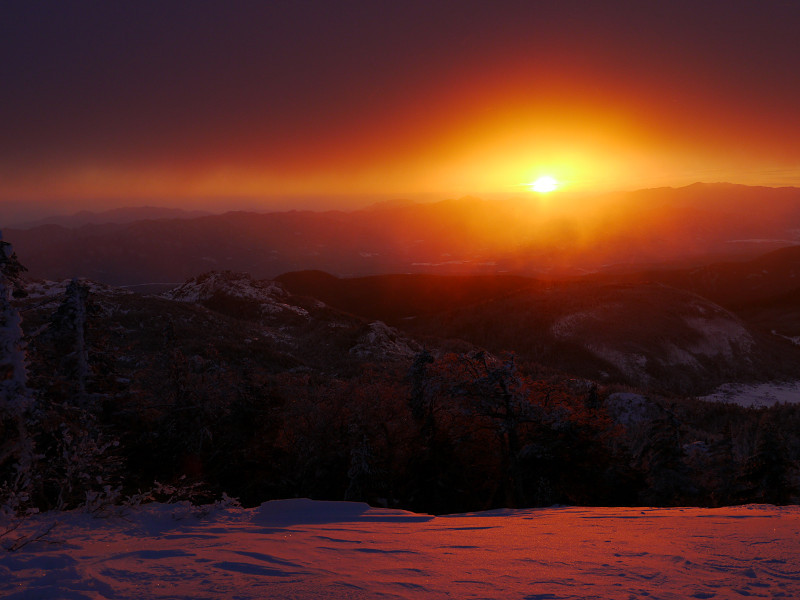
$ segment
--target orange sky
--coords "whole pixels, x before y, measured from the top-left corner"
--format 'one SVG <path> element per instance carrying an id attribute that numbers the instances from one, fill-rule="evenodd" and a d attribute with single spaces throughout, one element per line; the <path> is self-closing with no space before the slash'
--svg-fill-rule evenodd
<path id="1" fill-rule="evenodd" d="M 772 186 L 800 184 L 800 79 L 796 75 L 800 4 L 781 2 L 565 2 L 344 2 L 198 4 L 10 3 L 0 27 L 4 88 L 0 108 L 7 125 L 0 134 L 0 207 L 48 202 L 62 212 L 135 203 L 211 208 L 348 208 L 392 197 L 429 198 L 530 194 L 522 184 L 548 173 L 561 181 L 561 192 L 596 192 L 719 181 Z"/>

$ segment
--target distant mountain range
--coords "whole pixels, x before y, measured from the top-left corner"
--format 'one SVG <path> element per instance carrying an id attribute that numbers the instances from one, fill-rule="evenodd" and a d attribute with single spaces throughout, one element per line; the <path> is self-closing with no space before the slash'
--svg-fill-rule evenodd
<path id="1" fill-rule="evenodd" d="M 116 217 L 117 222 L 91 223 L 70 227 L 60 224 L 43 224 L 25 229 L 7 229 L 3 233 L 24 258 L 32 276 L 50 279 L 84 277 L 115 285 L 132 285 L 155 282 L 179 282 L 208 270 L 231 270 L 247 272 L 257 277 L 274 277 L 284 272 L 315 269 L 342 276 L 389 273 L 480 274 L 507 273 L 550 279 L 589 273 L 640 271 L 653 265 L 696 266 L 727 259 L 743 260 L 774 249 L 800 243 L 800 188 L 762 188 L 717 184 L 697 184 L 679 189 L 666 188 L 608 195 L 588 200 L 563 199 L 563 205 L 546 208 L 529 203 L 468 198 L 431 203 L 390 203 L 352 212 L 282 212 L 265 214 L 240 212 L 204 216 L 178 215 L 146 209 L 127 209 L 91 218 L 95 221 Z M 555 194 L 549 202 L 561 202 Z"/>
<path id="2" fill-rule="evenodd" d="M 145 206 L 143 207 L 126 207 L 97 212 L 89 211 L 82 211 L 68 215 L 56 215 L 38 219 L 17 226 L 18 228 L 27 229 L 48 225 L 56 225 L 68 228 L 75 228 L 90 224 L 94 225 L 116 223 L 128 223 L 145 220 L 194 218 L 213 214 L 207 211 Z"/>
<path id="3" fill-rule="evenodd" d="M 424 343 L 487 348 L 491 352 L 513 351 L 525 360 L 580 377 L 684 394 L 706 392 L 727 381 L 757 381 L 792 378 L 800 361 L 800 243 L 800 190 L 695 184 L 686 188 L 650 190 L 599 198 L 575 218 L 563 210 L 547 212 L 518 204 L 468 198 L 428 204 L 389 203 L 354 212 L 231 213 L 178 219 L 150 209 L 116 211 L 117 217 L 163 214 L 162 218 L 66 227 L 53 224 L 3 231 L 34 279 L 61 280 L 78 277 L 116 286 L 138 286 L 137 291 L 160 291 L 189 280 L 171 293 L 171 299 L 195 302 L 237 319 L 262 319 L 267 308 L 289 323 L 320 312 L 320 301 L 350 324 L 346 352 L 356 343 L 355 330 L 389 348 L 399 337 L 373 322 L 387 323 L 418 342 L 397 342 L 406 350 Z M 323 349 L 335 324 L 311 325 L 312 346 Z"/>

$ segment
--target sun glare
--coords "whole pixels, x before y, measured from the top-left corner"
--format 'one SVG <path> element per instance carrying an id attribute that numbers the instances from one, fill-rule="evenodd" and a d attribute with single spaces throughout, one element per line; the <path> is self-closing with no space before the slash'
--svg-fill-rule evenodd
<path id="1" fill-rule="evenodd" d="M 545 193 L 551 192 L 557 189 L 558 185 L 558 181 L 551 176 L 544 175 L 540 177 L 533 182 L 529 184 L 529 189 L 534 192 Z"/>

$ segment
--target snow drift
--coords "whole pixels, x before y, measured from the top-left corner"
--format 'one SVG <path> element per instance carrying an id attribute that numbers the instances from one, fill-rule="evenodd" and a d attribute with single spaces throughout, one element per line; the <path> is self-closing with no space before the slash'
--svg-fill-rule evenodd
<path id="1" fill-rule="evenodd" d="M 222 505 L 198 508 L 185 504 L 154 504 L 128 509 L 126 513 L 99 519 L 84 512 L 48 513 L 31 518 L 1 540 L 7 545 L 20 536 L 32 535 L 57 522 L 50 534 L 13 552 L 0 552 L 0 593 L 4 598 L 137 599 L 143 598 L 208 599 L 475 598 L 532 599 L 642 598 L 665 599 L 755 597 L 800 597 L 800 539 L 796 534 L 800 508 L 753 505 L 717 509 L 595 508 L 569 507 L 496 511 L 436 517 L 370 507 L 360 503 L 281 500 L 248 510 Z"/>

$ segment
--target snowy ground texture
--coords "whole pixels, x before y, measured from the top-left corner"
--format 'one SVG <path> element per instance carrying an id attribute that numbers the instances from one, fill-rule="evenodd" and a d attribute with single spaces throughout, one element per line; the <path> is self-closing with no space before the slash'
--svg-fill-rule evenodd
<path id="1" fill-rule="evenodd" d="M 729 598 L 800 598 L 800 508 L 753 505 L 721 509 L 589 508 L 558 508 L 496 511 L 440 517 L 370 508 L 366 504 L 288 500 L 268 502 L 255 509 L 213 508 L 203 515 L 189 505 L 155 504 L 129 510 L 124 516 L 97 518 L 82 512 L 44 514 L 26 521 L 23 526 L 1 540 L 6 545 L 55 521 L 59 523 L 46 537 L 12 552 L 0 552 L 0 597 L 8 599 L 311 599 L 441 598 L 526 599 L 648 598 L 652 599 Z"/>
<path id="2" fill-rule="evenodd" d="M 747 407 L 759 408 L 772 406 L 778 403 L 800 403 L 800 381 L 779 383 L 745 384 L 729 383 L 719 387 L 713 394 L 698 398 L 701 400 L 732 403 Z"/>

